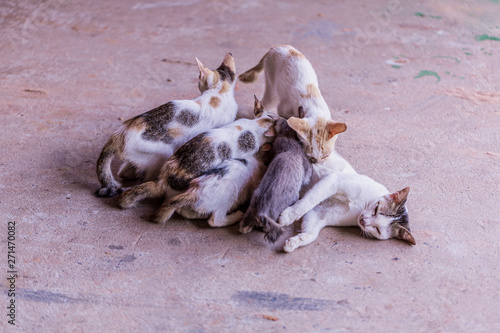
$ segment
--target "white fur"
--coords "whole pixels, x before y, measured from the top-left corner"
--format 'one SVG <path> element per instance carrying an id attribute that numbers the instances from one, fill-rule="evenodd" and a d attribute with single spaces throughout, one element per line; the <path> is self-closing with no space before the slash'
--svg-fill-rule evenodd
<path id="1" fill-rule="evenodd" d="M 243 216 L 243 212 L 239 211 L 229 213 L 249 199 L 252 191 L 258 184 L 265 170 L 263 163 L 258 160 L 254 155 L 245 159 L 247 164 L 245 164 L 238 160 L 230 159 L 223 162 L 219 167 L 227 168 L 228 172 L 221 178 L 216 174 L 204 175 L 192 181 L 197 190 L 198 201 L 193 205 L 189 207 L 190 214 L 185 218 L 193 218 L 192 210 L 198 214 L 198 218 L 202 218 L 209 214 L 211 215 L 208 221 L 209 225 L 213 227 L 221 227 L 230 225 L 240 221 Z M 176 211 L 181 214 L 187 210 L 182 209 Z"/>
<path id="2" fill-rule="evenodd" d="M 199 121 L 191 127 L 180 126 L 183 134 L 168 144 L 158 141 L 154 141 L 144 140 L 141 136 L 144 131 L 128 131 L 125 140 L 125 148 L 123 154 L 123 159 L 131 163 L 140 169 L 147 170 L 148 175 L 156 176 L 164 163 L 173 153 L 175 150 L 198 134 L 214 128 L 220 127 L 230 123 L 235 119 L 238 107 L 234 95 L 234 82 L 229 92 L 222 95 L 218 93 L 218 89 L 213 89 L 207 90 L 200 96 L 192 100 L 179 100 L 174 102 L 177 110 L 187 109 L 199 115 Z M 209 103 L 210 99 L 214 96 L 220 98 L 221 102 L 217 108 L 213 108 Z M 202 108 L 196 101 L 200 101 L 203 106 Z"/>
<path id="3" fill-rule="evenodd" d="M 320 116 L 331 120 L 331 116 L 329 108 L 321 94 L 315 98 L 305 98 L 308 94 L 307 85 L 312 84 L 319 90 L 318 78 L 310 62 L 303 56 L 297 56 L 291 54 L 302 54 L 291 45 L 282 45 L 271 48 L 262 59 L 264 67 L 266 84 L 264 95 L 261 101 L 265 108 L 271 111 L 276 107 L 278 115 L 288 119 L 293 116 L 298 117 L 298 110 L 299 106 L 303 106 L 306 113 L 305 116 L 309 118 L 315 119 Z"/>
<path id="4" fill-rule="evenodd" d="M 391 221 L 382 217 L 371 223 L 365 219 L 367 225 L 363 226 L 359 224 L 360 218 L 365 211 L 371 211 L 372 207 L 376 201 L 389 193 L 385 186 L 366 176 L 355 173 L 339 172 L 332 172 L 323 166 L 315 165 L 316 175 L 320 175 L 331 172 L 319 181 L 306 193 L 302 199 L 283 211 L 279 219 L 279 223 L 284 226 L 289 225 L 303 216 L 301 233 L 288 239 L 285 244 L 284 251 L 291 252 L 301 246 L 309 244 L 317 238 L 320 230 L 326 226 L 360 226 L 369 236 L 380 239 L 387 239 L 391 237 L 388 227 Z M 383 233 L 379 235 L 373 230 L 377 226 Z"/>

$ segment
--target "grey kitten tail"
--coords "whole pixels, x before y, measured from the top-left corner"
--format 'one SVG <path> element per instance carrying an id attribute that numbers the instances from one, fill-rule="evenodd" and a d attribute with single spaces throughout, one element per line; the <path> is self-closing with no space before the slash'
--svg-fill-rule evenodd
<path id="1" fill-rule="evenodd" d="M 97 175 L 102 187 L 95 192 L 95 195 L 99 197 L 112 197 L 120 193 L 124 190 L 121 186 L 113 177 L 111 169 L 111 163 L 115 155 L 120 153 L 123 140 L 121 133 L 117 133 L 113 135 L 105 145 L 101 153 L 97 162 L 96 169 Z"/>
<path id="2" fill-rule="evenodd" d="M 260 216 L 261 223 L 264 230 L 266 232 L 265 239 L 273 243 L 283 234 L 283 230 L 281 226 L 275 221 L 268 216 L 266 215 L 262 215 L 264 216 Z"/>

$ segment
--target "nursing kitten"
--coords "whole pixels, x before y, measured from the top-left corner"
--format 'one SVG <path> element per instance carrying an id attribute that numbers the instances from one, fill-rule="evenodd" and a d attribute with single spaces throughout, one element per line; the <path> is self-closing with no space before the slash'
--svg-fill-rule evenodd
<path id="1" fill-rule="evenodd" d="M 227 159 L 215 168 L 194 179 L 189 183 L 189 187 L 186 191 L 167 200 L 163 206 L 163 220 L 168 221 L 175 211 L 186 218 L 194 219 L 201 219 L 208 218 L 208 224 L 213 227 L 221 227 L 230 225 L 240 221 L 244 212 L 235 210 L 248 201 L 262 178 L 266 169 L 265 162 L 269 153 L 270 145 L 265 143 L 257 153 L 244 159 Z M 265 111 L 259 101 L 255 98 L 254 114 L 259 117 Z"/>
<path id="2" fill-rule="evenodd" d="M 104 147 L 97 162 L 97 174 L 102 187 L 96 191 L 96 195 L 102 197 L 111 197 L 123 191 L 121 184 L 114 179 L 111 169 L 111 162 L 115 156 L 123 160 L 118 176 L 124 178 L 135 178 L 143 176 L 147 181 L 156 178 L 163 164 L 173 153 L 180 146 L 195 136 L 207 130 L 225 125 L 232 122 L 235 118 L 238 107 L 234 97 L 235 75 L 235 64 L 233 56 L 230 53 L 226 54 L 220 67 L 213 71 L 209 69 L 197 59 L 200 74 L 198 87 L 202 95 L 192 100 L 174 100 L 152 110 L 125 121 L 120 129 L 114 133 Z"/>
<path id="3" fill-rule="evenodd" d="M 267 170 L 259 186 L 253 195 L 248 209 L 243 219 L 240 223 L 240 232 L 247 233 L 251 231 L 254 226 L 262 227 L 266 233 L 266 238 L 273 242 L 281 235 L 282 231 L 281 227 L 275 222 L 283 210 L 291 205 L 298 200 L 300 191 L 303 185 L 308 183 L 311 177 L 312 165 L 297 138 L 295 130 L 287 124 L 294 123 L 294 118 L 290 118 L 287 122 L 284 118 L 280 118 L 276 126 L 278 133 L 273 145 L 274 157 Z M 345 131 L 346 127 L 344 123 L 334 123 L 329 133 L 333 136 L 341 132 Z M 320 130 L 324 131 L 327 129 L 323 128 Z"/>
<path id="4" fill-rule="evenodd" d="M 265 171 L 265 166 L 260 160 L 254 156 L 250 156 L 245 159 L 230 159 L 223 161 L 221 165 L 214 169 L 208 171 L 201 176 L 191 181 L 188 190 L 168 200 L 165 204 L 163 210 L 163 220 L 168 221 L 173 214 L 176 211 L 185 217 L 190 218 L 208 218 L 208 224 L 212 227 L 221 227 L 230 225 L 240 221 L 243 216 L 243 212 L 237 209 L 243 204 L 249 200 L 251 195 L 259 183 Z"/>
<path id="5" fill-rule="evenodd" d="M 230 159 L 245 159 L 255 154 L 261 146 L 273 140 L 275 135 L 274 125 L 276 121 L 275 117 L 265 112 L 256 115 L 258 119 L 240 119 L 226 126 L 200 134 L 183 145 L 167 160 L 163 166 L 158 180 L 145 183 L 134 187 L 124 192 L 119 199 L 120 207 L 125 208 L 133 206 L 137 201 L 147 198 L 161 197 L 177 191 L 183 191 L 187 190 L 192 180 L 221 165 L 223 161 Z M 154 222 L 159 223 L 165 222 L 168 210 L 168 199 L 155 217 Z"/>
<path id="6" fill-rule="evenodd" d="M 353 226 L 358 225 L 362 230 L 365 236 L 382 240 L 393 238 L 401 239 L 413 245 L 417 244 L 410 232 L 408 214 L 406 206 L 406 201 L 409 191 L 408 187 L 402 190 L 391 194 L 383 185 L 366 176 L 355 173 L 333 172 L 320 165 L 314 165 L 319 173 L 328 174 L 317 183 L 298 201 L 292 206 L 284 210 L 279 219 L 279 224 L 283 226 L 289 225 L 303 216 L 301 233 L 287 240 L 284 247 L 285 252 L 291 252 L 298 247 L 308 245 L 316 239 L 321 229 L 326 226 Z"/>
<path id="7" fill-rule="evenodd" d="M 331 113 L 319 89 L 317 76 L 311 64 L 304 55 L 290 45 L 279 45 L 271 48 L 264 56 L 256 66 L 240 75 L 239 78 L 244 84 L 256 81 L 260 72 L 265 71 L 265 78 L 266 82 L 264 95 L 261 101 L 269 111 L 277 105 L 277 114 L 285 118 L 296 117 L 305 118 L 297 121 L 289 126 L 297 130 L 301 142 L 309 142 L 308 156 L 312 158 L 312 162 L 324 162 L 326 166 L 335 171 L 348 172 L 355 172 L 347 161 L 346 161 L 331 148 L 335 144 L 336 136 L 327 144 L 323 145 L 325 137 L 321 131 L 326 128 L 324 124 L 331 120 Z M 321 132 L 317 133 L 311 130 L 318 121 L 321 125 L 315 128 Z M 297 113 L 298 107 L 302 106 L 302 115 Z"/>
<path id="8" fill-rule="evenodd" d="M 287 119 L 293 116 L 299 116 L 297 112 L 299 106 L 303 107 L 305 111 L 304 117 L 316 120 L 319 116 L 327 119 L 331 119 L 330 111 L 326 103 L 319 90 L 318 80 L 315 72 L 311 64 L 303 54 L 290 45 L 273 46 L 264 56 L 257 65 L 239 76 L 240 82 L 249 83 L 256 81 L 260 72 L 265 71 L 265 78 L 266 82 L 264 95 L 262 99 L 262 103 L 268 111 L 277 106 L 277 114 Z"/>
<path id="9" fill-rule="evenodd" d="M 337 134 L 344 132 L 347 128 L 344 123 L 339 123 L 319 116 L 316 121 L 312 122 L 310 118 L 300 118 L 292 117 L 288 119 L 288 125 L 297 132 L 298 137 L 304 148 L 305 154 L 312 163 L 319 163 L 321 164 L 327 161 L 332 155 L 336 155 L 336 158 L 342 159 L 334 150 L 337 138 Z M 350 170 L 349 167 L 353 170 L 349 163 L 344 160 L 341 170 Z M 302 106 L 299 106 L 299 114 L 303 116 L 304 112 Z"/>

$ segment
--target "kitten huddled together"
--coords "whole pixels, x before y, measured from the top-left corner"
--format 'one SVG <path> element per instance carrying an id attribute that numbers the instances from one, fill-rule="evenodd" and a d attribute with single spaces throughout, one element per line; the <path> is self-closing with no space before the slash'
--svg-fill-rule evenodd
<path id="1" fill-rule="evenodd" d="M 338 135 L 346 130 L 346 124 L 332 120 L 330 111 L 319 90 L 317 76 L 310 62 L 293 46 L 284 45 L 271 48 L 257 65 L 239 76 L 240 81 L 247 83 L 256 81 L 260 72 L 265 71 L 265 92 L 261 103 L 255 96 L 254 119 L 235 119 L 238 108 L 234 95 L 236 72 L 233 56 L 228 52 L 217 70 L 210 70 L 197 59 L 200 74 L 198 87 L 202 95 L 192 100 L 175 100 L 126 121 L 104 147 L 97 163 L 97 174 L 102 187 L 95 194 L 107 198 L 119 194 L 120 208 L 131 208 L 137 201 L 149 198 L 163 198 L 164 202 L 152 220 L 156 223 L 165 223 L 176 212 L 187 218 L 208 218 L 209 226 L 220 227 L 240 222 L 240 232 L 248 233 L 255 227 L 263 229 L 269 241 L 275 242 L 283 232 L 283 228 L 302 218 L 302 231 L 285 242 L 284 251 L 290 252 L 315 240 L 323 226 L 359 226 L 365 236 L 378 239 L 398 238 L 414 245 L 415 241 L 410 232 L 406 203 L 409 187 L 393 193 L 367 176 L 360 175 L 333 149 Z M 123 161 L 117 176 L 126 179 L 137 179 L 143 182 L 126 190 L 114 178 L 111 171 L 111 161 L 116 156 Z"/>

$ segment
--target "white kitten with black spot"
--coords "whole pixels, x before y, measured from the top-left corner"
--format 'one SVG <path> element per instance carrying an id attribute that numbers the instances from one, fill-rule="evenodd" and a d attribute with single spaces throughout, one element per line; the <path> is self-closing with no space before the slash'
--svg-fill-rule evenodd
<path id="1" fill-rule="evenodd" d="M 318 237 L 320 230 L 326 226 L 360 226 L 365 236 L 382 240 L 393 238 L 399 238 L 413 245 L 417 244 L 410 232 L 408 214 L 406 206 L 406 201 L 409 191 L 408 187 L 400 191 L 391 193 L 381 184 L 366 176 L 355 173 L 335 172 L 321 165 L 315 165 L 316 172 L 321 178 L 303 197 L 292 206 L 284 210 L 280 216 L 279 223 L 283 226 L 289 225 L 303 216 L 301 233 L 287 240 L 284 247 L 285 252 L 291 252 L 298 247 L 308 245 Z"/>

